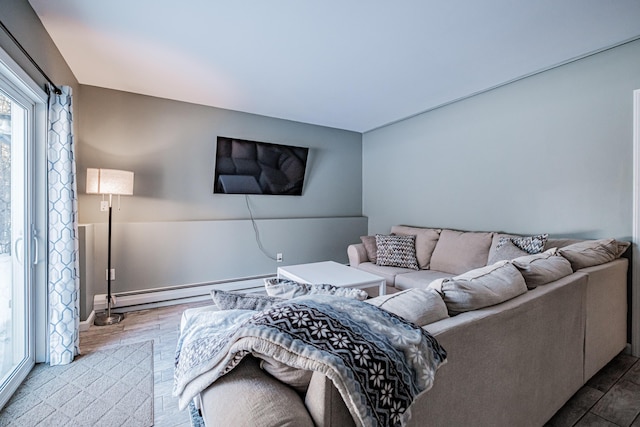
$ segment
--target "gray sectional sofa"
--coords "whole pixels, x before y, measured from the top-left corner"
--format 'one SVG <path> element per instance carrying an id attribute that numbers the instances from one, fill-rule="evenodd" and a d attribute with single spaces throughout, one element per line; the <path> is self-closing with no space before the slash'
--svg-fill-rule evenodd
<path id="1" fill-rule="evenodd" d="M 447 363 L 438 370 L 433 387 L 418 398 L 411 409 L 410 426 L 540 426 L 546 423 L 588 379 L 625 348 L 627 341 L 627 260 L 620 257 L 629 244 L 611 239 L 584 241 L 549 239 L 544 236 L 527 236 L 396 226 L 391 231 L 397 238 L 365 236 L 362 243 L 347 248 L 351 266 L 385 277 L 390 290 L 399 292 L 367 300 L 421 326 L 435 337 L 448 353 Z M 305 394 L 297 394 L 287 385 L 261 370 L 254 359 L 248 360 L 200 394 L 199 403 L 207 425 L 261 426 L 284 425 L 348 426 L 355 424 L 344 402 L 330 380 L 315 371 L 312 375 Z M 415 250 L 411 258 L 411 241 Z M 372 237 L 378 245 L 372 247 Z"/>

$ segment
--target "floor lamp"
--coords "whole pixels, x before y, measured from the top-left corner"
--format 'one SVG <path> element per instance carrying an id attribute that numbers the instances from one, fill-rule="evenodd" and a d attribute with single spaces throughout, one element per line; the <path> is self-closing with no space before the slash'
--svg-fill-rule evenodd
<path id="1" fill-rule="evenodd" d="M 108 210 L 108 247 L 107 278 L 107 308 L 106 312 L 96 314 L 94 325 L 101 326 L 116 324 L 120 322 L 124 316 L 118 313 L 111 313 L 111 308 L 113 301 L 111 291 L 111 254 L 112 208 L 112 200 L 114 195 L 118 195 L 118 207 L 120 201 L 119 197 L 122 195 L 133 195 L 134 173 L 128 171 L 108 169 L 103 169 L 87 168 L 86 194 L 100 194 L 109 196 L 108 202 L 103 199 L 101 206 L 101 210 Z"/>

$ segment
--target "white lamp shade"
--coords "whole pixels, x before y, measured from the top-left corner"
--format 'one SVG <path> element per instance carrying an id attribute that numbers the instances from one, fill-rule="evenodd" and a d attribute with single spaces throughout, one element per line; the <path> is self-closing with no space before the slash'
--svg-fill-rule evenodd
<path id="1" fill-rule="evenodd" d="M 134 173 L 129 171 L 106 169 L 87 168 L 86 194 L 101 194 L 124 195 L 133 195 Z"/>

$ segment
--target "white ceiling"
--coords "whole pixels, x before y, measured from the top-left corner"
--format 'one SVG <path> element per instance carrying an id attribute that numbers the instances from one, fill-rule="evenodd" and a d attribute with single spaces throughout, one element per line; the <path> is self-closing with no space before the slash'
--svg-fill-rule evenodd
<path id="1" fill-rule="evenodd" d="M 336 0 L 313 1 L 295 0 L 120 0 L 98 1 L 76 0 L 29 0 L 80 83 L 350 130 L 364 132 L 640 36 L 640 0 Z"/>

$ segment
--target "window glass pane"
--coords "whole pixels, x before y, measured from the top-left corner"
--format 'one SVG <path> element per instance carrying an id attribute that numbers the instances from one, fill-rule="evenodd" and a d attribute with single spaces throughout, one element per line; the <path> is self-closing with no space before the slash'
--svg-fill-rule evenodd
<path id="1" fill-rule="evenodd" d="M 23 361 L 27 355 L 26 322 L 25 243 L 24 239 L 25 209 L 26 200 L 24 191 L 25 187 L 25 128 L 26 110 L 0 90 L 0 385 L 6 383 L 16 369 Z"/>

